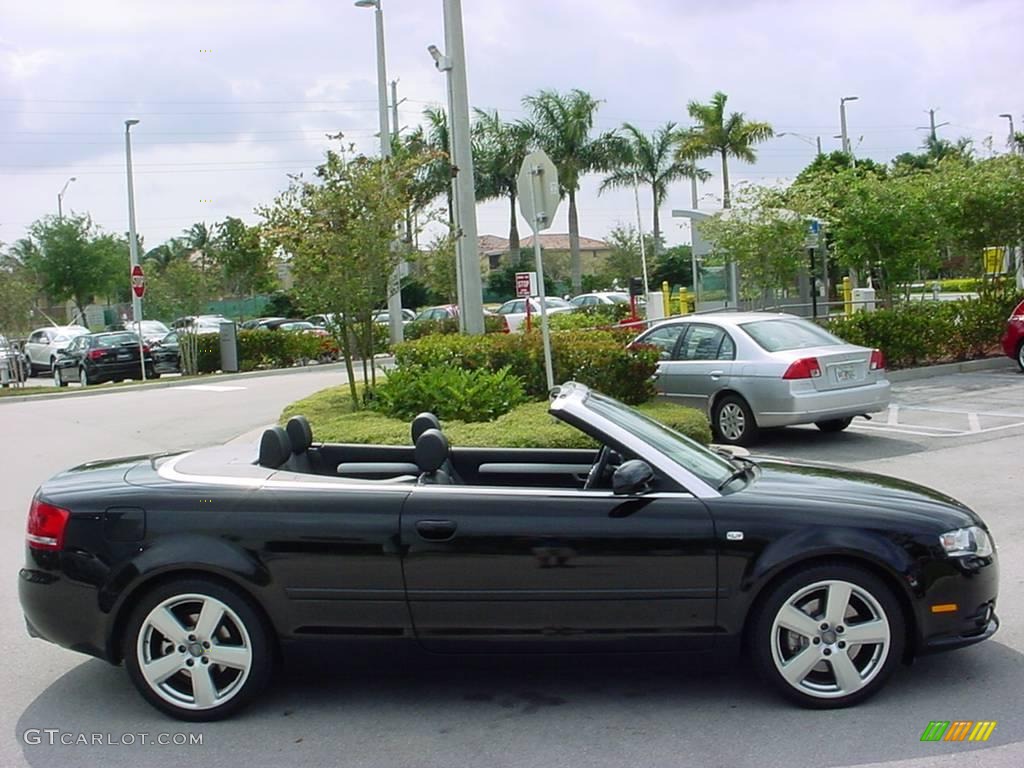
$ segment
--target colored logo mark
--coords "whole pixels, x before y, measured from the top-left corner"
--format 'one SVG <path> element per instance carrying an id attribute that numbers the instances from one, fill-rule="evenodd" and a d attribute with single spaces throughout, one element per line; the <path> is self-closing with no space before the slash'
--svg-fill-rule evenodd
<path id="1" fill-rule="evenodd" d="M 997 725 L 997 721 L 930 721 L 921 736 L 920 741 L 970 741 L 983 742 L 988 741 Z"/>

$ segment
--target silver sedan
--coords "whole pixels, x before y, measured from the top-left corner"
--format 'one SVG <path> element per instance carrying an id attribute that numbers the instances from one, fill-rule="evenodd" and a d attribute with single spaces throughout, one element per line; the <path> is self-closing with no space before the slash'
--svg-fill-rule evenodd
<path id="1" fill-rule="evenodd" d="M 890 388 L 881 351 L 849 344 L 809 321 L 789 314 L 756 313 L 719 313 L 671 319 L 652 326 L 632 342 L 655 345 L 661 352 L 656 378 L 659 393 L 706 412 L 718 442 L 745 445 L 755 442 L 760 428 L 812 423 L 825 432 L 838 432 L 848 427 L 854 417 L 887 409 L 890 399 Z"/>

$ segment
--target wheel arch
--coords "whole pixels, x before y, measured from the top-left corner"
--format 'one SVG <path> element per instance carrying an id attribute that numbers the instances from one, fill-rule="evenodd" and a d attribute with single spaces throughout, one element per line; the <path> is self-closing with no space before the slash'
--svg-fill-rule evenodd
<path id="1" fill-rule="evenodd" d="M 732 385 L 726 385 L 714 393 L 708 400 L 707 415 L 709 422 L 713 423 L 714 411 L 721 399 L 727 396 L 732 395 L 742 399 L 747 405 L 755 422 L 755 426 L 759 426 L 757 423 L 757 413 L 749 397 L 744 393 Z"/>

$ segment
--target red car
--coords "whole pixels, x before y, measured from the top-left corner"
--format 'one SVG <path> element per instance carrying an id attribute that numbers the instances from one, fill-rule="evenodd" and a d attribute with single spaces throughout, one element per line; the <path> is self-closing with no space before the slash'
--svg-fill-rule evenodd
<path id="1" fill-rule="evenodd" d="M 1002 340 L 1002 345 L 1006 355 L 1016 360 L 1020 368 L 1024 372 L 1024 300 L 1015 308 L 1008 319 L 1006 330 Z"/>

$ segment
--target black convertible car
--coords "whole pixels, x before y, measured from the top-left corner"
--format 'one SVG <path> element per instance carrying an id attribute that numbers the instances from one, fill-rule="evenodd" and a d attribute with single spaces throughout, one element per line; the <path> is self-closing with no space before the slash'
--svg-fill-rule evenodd
<path id="1" fill-rule="evenodd" d="M 921 653 L 962 647 L 988 638 L 996 631 L 997 561 L 992 539 L 979 515 L 947 496 L 900 480 L 821 466 L 719 455 L 607 397 L 572 382 L 554 391 L 550 413 L 594 438 L 599 450 L 450 448 L 435 418 L 425 413 L 413 422 L 414 446 L 317 445 L 303 418 L 267 430 L 256 448 L 217 447 L 187 453 L 89 463 L 47 480 L 32 501 L 27 530 L 27 566 L 19 572 L 20 598 L 30 634 L 125 666 L 143 696 L 161 710 L 184 720 L 209 720 L 227 716 L 258 696 L 282 651 L 363 642 L 384 650 L 402 644 L 423 652 L 743 652 L 780 693 L 811 708 L 855 705 L 881 687 L 896 665 Z"/>

